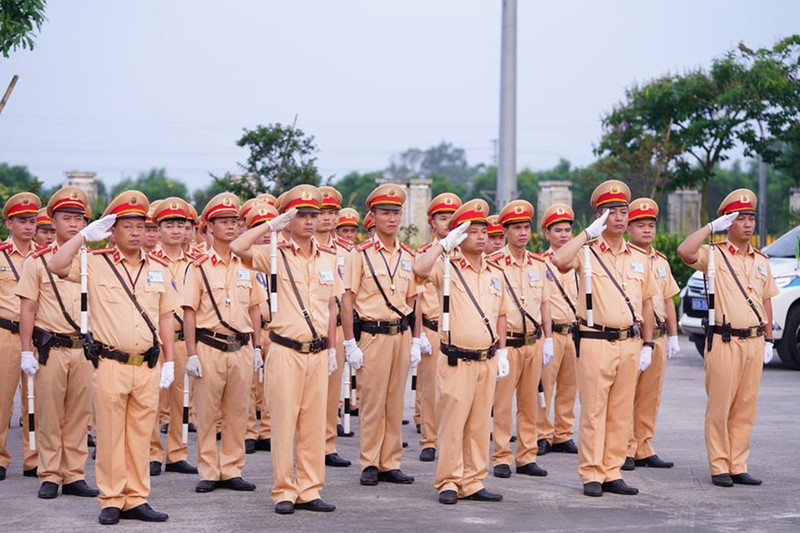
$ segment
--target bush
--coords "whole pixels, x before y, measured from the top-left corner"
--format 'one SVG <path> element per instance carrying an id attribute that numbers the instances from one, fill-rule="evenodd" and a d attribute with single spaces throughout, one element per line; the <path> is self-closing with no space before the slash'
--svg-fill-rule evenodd
<path id="1" fill-rule="evenodd" d="M 677 248 L 683 241 L 685 237 L 680 235 L 672 234 L 665 232 L 658 232 L 652 245 L 655 249 L 664 254 L 667 258 L 673 275 L 679 287 L 683 287 L 695 270 L 684 263 L 677 253 Z"/>

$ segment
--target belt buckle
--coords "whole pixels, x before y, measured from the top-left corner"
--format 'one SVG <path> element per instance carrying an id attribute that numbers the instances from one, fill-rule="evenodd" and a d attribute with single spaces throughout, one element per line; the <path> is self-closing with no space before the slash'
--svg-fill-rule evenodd
<path id="1" fill-rule="evenodd" d="M 144 361 L 144 356 L 142 355 L 128 355 L 128 359 L 126 363 L 127 364 L 136 366 L 140 366 Z"/>
<path id="2" fill-rule="evenodd" d="M 395 335 L 399 333 L 400 326 L 396 325 L 394 325 L 388 327 L 388 334 L 391 335 Z"/>
<path id="3" fill-rule="evenodd" d="M 748 330 L 748 338 L 754 337 L 758 336 L 758 331 L 760 327 L 761 326 L 755 326 L 753 327 L 749 327 Z"/>
<path id="4" fill-rule="evenodd" d="M 480 361 L 486 360 L 488 357 L 488 350 L 481 350 L 477 352 L 478 358 L 477 360 Z"/>
<path id="5" fill-rule="evenodd" d="M 75 349 L 82 348 L 82 342 L 80 337 L 71 337 L 72 342 L 71 347 L 71 349 Z"/>
<path id="6" fill-rule="evenodd" d="M 626 329 L 620 329 L 619 334 L 619 340 L 627 340 L 629 337 L 629 331 L 626 327 Z"/>
<path id="7" fill-rule="evenodd" d="M 534 334 L 533 336 L 529 336 L 524 338 L 524 345 L 527 346 L 535 344 L 537 338 Z"/>
<path id="8" fill-rule="evenodd" d="M 241 347 L 242 346 L 240 342 L 239 341 L 235 341 L 228 344 L 226 350 L 228 352 L 233 352 L 238 351 Z"/>
<path id="9" fill-rule="evenodd" d="M 312 346 L 312 342 L 301 342 L 299 343 L 300 347 L 298 351 L 305 354 L 311 353 Z"/>

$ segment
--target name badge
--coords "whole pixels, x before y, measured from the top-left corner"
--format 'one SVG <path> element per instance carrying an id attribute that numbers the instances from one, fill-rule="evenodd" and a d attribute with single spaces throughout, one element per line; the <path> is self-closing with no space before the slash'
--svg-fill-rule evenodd
<path id="1" fill-rule="evenodd" d="M 530 270 L 529 275 L 530 282 L 536 282 L 540 281 L 539 271 L 531 271 Z"/>
<path id="2" fill-rule="evenodd" d="M 9 267 L 5 266 L 0 266 L 0 272 L 4 272 L 11 271 L 13 270 Z"/>
<path id="3" fill-rule="evenodd" d="M 159 271 L 148 271 L 147 280 L 147 284 L 154 283 L 163 283 L 164 281 L 163 276 L 163 272 Z"/>
<path id="4" fill-rule="evenodd" d="M 240 269 L 238 272 L 238 278 L 237 276 L 238 281 L 250 281 L 251 277 L 250 276 L 250 271 L 245 269 Z"/>
<path id="5" fill-rule="evenodd" d="M 500 287 L 499 278 L 495 277 L 491 277 L 491 288 L 497 291 L 499 291 Z"/>
<path id="6" fill-rule="evenodd" d="M 320 273 L 320 277 L 323 282 L 332 282 L 334 278 L 333 279 L 333 274 L 331 270 L 321 270 Z"/>
<path id="7" fill-rule="evenodd" d="M 404 271 L 411 271 L 411 261 L 409 260 L 402 260 L 401 267 Z"/>
<path id="8" fill-rule="evenodd" d="M 758 271 L 760 275 L 765 276 L 767 275 L 767 270 L 766 265 L 758 265 Z"/>
<path id="9" fill-rule="evenodd" d="M 337 264 L 340 266 L 344 266 L 345 264 L 345 260 L 344 256 L 337 256 Z"/>
<path id="10" fill-rule="evenodd" d="M 643 274 L 644 272 L 644 267 L 643 263 L 637 262 L 632 262 L 631 264 L 631 268 L 632 272 L 637 273 L 639 273 Z"/>
<path id="11" fill-rule="evenodd" d="M 665 267 L 659 267 L 658 272 L 658 277 L 662 278 L 666 278 L 667 275 Z"/>

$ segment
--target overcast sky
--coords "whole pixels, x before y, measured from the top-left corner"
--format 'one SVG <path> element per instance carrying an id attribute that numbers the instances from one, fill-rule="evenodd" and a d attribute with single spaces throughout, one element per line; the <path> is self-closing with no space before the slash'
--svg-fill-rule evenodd
<path id="1" fill-rule="evenodd" d="M 234 172 L 247 155 L 234 144 L 243 128 L 275 122 L 288 123 L 298 114 L 298 127 L 315 136 L 319 147 L 318 165 L 323 176 L 384 169 L 392 155 L 411 147 L 426 148 L 444 140 L 466 149 L 471 164 L 492 162 L 492 142 L 498 135 L 501 0 L 286 0 L 282 1 L 154 0 L 49 0 L 47 18 L 33 52 L 17 50 L 8 60 L 0 58 L 0 93 L 16 73 L 21 78 L 0 119 L 0 162 L 25 165 L 48 185 L 58 184 L 67 170 L 94 170 L 109 184 L 159 166 L 194 189 L 209 182 L 208 173 Z M 684 0 L 548 1 L 520 0 L 518 18 L 518 168 L 549 169 L 563 156 L 579 166 L 593 161 L 592 147 L 600 137 L 600 116 L 622 98 L 631 82 L 705 65 L 741 40 L 751 47 L 771 46 L 777 38 L 800 31 L 800 1 Z"/>

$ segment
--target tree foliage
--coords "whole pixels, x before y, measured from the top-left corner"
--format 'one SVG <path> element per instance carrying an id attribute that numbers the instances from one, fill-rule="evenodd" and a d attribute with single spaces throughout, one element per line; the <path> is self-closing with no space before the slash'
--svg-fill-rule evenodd
<path id="1" fill-rule="evenodd" d="M 0 207 L 13 195 L 19 192 L 31 192 L 35 194 L 40 195 L 42 191 L 42 182 L 29 171 L 27 167 L 18 165 L 11 166 L 6 163 L 0 163 Z"/>
<path id="2" fill-rule="evenodd" d="M 365 201 L 367 197 L 377 186 L 377 180 L 383 177 L 383 173 L 379 171 L 375 172 L 365 173 L 352 172 L 346 175 L 338 181 L 332 184 L 343 196 L 342 207 L 351 207 L 357 210 L 361 214 L 362 218 L 366 210 Z"/>
<path id="3" fill-rule="evenodd" d="M 435 175 L 446 178 L 455 184 L 459 184 L 468 189 L 472 186 L 473 179 L 484 169 L 483 165 L 470 166 L 468 162 L 464 149 L 456 147 L 450 143 L 443 141 L 437 145 L 424 150 L 413 148 L 407 150 L 393 157 L 386 172 L 389 176 L 397 178 L 411 178 L 415 177 L 430 178 Z"/>
<path id="4" fill-rule="evenodd" d="M 188 198 L 188 190 L 185 184 L 180 181 L 169 178 L 165 168 L 154 168 L 145 173 L 140 173 L 136 179 L 127 178 L 114 185 L 111 191 L 112 198 L 125 191 L 131 189 L 138 190 L 146 195 L 150 201 L 166 198 L 170 196 L 177 196 L 183 198 Z"/>
<path id="5" fill-rule="evenodd" d="M 45 19 L 44 15 L 46 0 L 0 0 L 0 54 L 7 59 L 11 53 L 19 48 L 32 50 L 34 46 L 34 36 L 40 30 Z"/>

